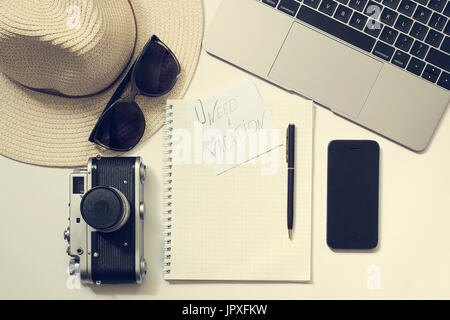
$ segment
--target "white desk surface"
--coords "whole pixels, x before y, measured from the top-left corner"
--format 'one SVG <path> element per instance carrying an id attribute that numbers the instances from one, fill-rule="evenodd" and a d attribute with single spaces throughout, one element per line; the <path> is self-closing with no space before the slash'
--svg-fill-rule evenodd
<path id="1" fill-rule="evenodd" d="M 69 169 L 44 168 L 23 164 L 0 156 L 0 209 L 2 220 L 0 224 L 0 299 L 30 298 L 39 299 L 51 298 L 64 299 L 319 299 L 350 298 L 372 299 L 393 298 L 450 298 L 450 118 L 447 111 L 428 151 L 423 154 L 416 154 L 335 115 L 325 108 L 317 107 L 316 117 L 314 165 L 312 280 L 310 284 L 256 283 L 185 283 L 169 284 L 162 279 L 161 266 L 161 200 L 162 134 L 161 130 L 131 155 L 142 155 L 149 168 L 145 197 L 148 209 L 145 224 L 145 253 L 149 266 L 149 272 L 142 286 L 76 287 L 67 274 L 68 257 L 65 252 L 67 245 L 62 236 L 67 225 L 68 179 Z M 381 146 L 380 215 L 380 248 L 374 253 L 335 253 L 326 246 L 326 191 L 327 145 L 333 139 L 374 139 Z M 206 97 L 244 78 L 253 78 L 264 100 L 298 100 L 303 98 L 286 92 L 210 56 L 202 51 L 199 67 L 185 98 Z M 204 3 L 207 26 L 220 0 L 209 0 Z"/>

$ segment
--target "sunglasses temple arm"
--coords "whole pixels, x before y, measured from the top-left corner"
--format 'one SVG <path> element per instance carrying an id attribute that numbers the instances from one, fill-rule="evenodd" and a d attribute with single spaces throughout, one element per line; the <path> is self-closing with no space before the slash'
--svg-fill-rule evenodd
<path id="1" fill-rule="evenodd" d="M 132 67 L 129 70 L 127 74 L 120 84 L 107 104 L 100 117 L 90 135 L 89 140 L 91 142 L 95 142 L 95 136 L 97 129 L 102 117 L 105 113 L 111 106 L 111 105 L 119 99 L 123 93 L 127 85 L 130 81 L 136 62 L 134 62 Z"/>
<path id="2" fill-rule="evenodd" d="M 126 76 L 120 84 L 109 101 L 104 110 L 102 113 L 102 115 L 107 111 L 110 106 L 120 98 L 123 93 L 124 90 L 130 81 L 136 62 L 135 62 L 128 72 Z"/>

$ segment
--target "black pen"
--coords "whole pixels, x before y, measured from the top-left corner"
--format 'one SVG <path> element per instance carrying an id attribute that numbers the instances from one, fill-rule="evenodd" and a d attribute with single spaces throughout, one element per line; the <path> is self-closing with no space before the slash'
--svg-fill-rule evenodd
<path id="1" fill-rule="evenodd" d="M 290 124 L 287 129 L 286 144 L 286 158 L 288 170 L 288 185 L 287 208 L 287 222 L 289 238 L 291 241 L 293 237 L 293 229 L 294 207 L 294 188 L 295 166 L 295 124 Z"/>

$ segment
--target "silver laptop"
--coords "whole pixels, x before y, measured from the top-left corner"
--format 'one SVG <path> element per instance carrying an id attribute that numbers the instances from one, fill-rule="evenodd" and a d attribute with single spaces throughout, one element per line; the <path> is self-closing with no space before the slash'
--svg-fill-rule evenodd
<path id="1" fill-rule="evenodd" d="M 450 96 L 450 3 L 446 0 L 243 0 L 222 0 L 205 38 L 204 44 L 206 51 L 284 88 L 309 98 L 348 119 L 416 151 L 423 151 L 428 145 L 448 105 Z"/>

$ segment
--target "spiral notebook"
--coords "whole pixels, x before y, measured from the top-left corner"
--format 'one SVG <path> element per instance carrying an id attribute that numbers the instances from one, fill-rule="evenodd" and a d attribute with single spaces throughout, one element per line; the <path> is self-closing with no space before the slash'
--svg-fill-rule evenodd
<path id="1" fill-rule="evenodd" d="M 174 138 L 174 132 L 182 130 L 187 138 L 196 136 L 193 119 L 188 115 L 188 109 L 192 107 L 194 101 L 169 100 L 166 109 L 166 122 L 165 126 L 167 163 L 164 200 L 166 205 L 165 218 L 164 279 L 169 280 L 222 280 L 245 281 L 310 281 L 311 255 L 311 219 L 313 128 L 314 108 L 313 103 L 308 101 L 288 102 L 265 102 L 270 119 L 281 137 L 281 146 L 271 150 L 258 158 L 239 165 L 219 175 L 210 164 L 198 162 L 177 164 L 173 161 L 173 149 L 181 140 Z M 288 237 L 286 217 L 287 195 L 287 173 L 285 147 L 285 139 L 286 129 L 289 123 L 296 123 L 296 174 L 294 236 L 291 242 Z M 270 167 L 275 163 L 279 164 L 278 170 Z M 194 143 L 188 144 L 193 149 L 197 148 Z"/>

